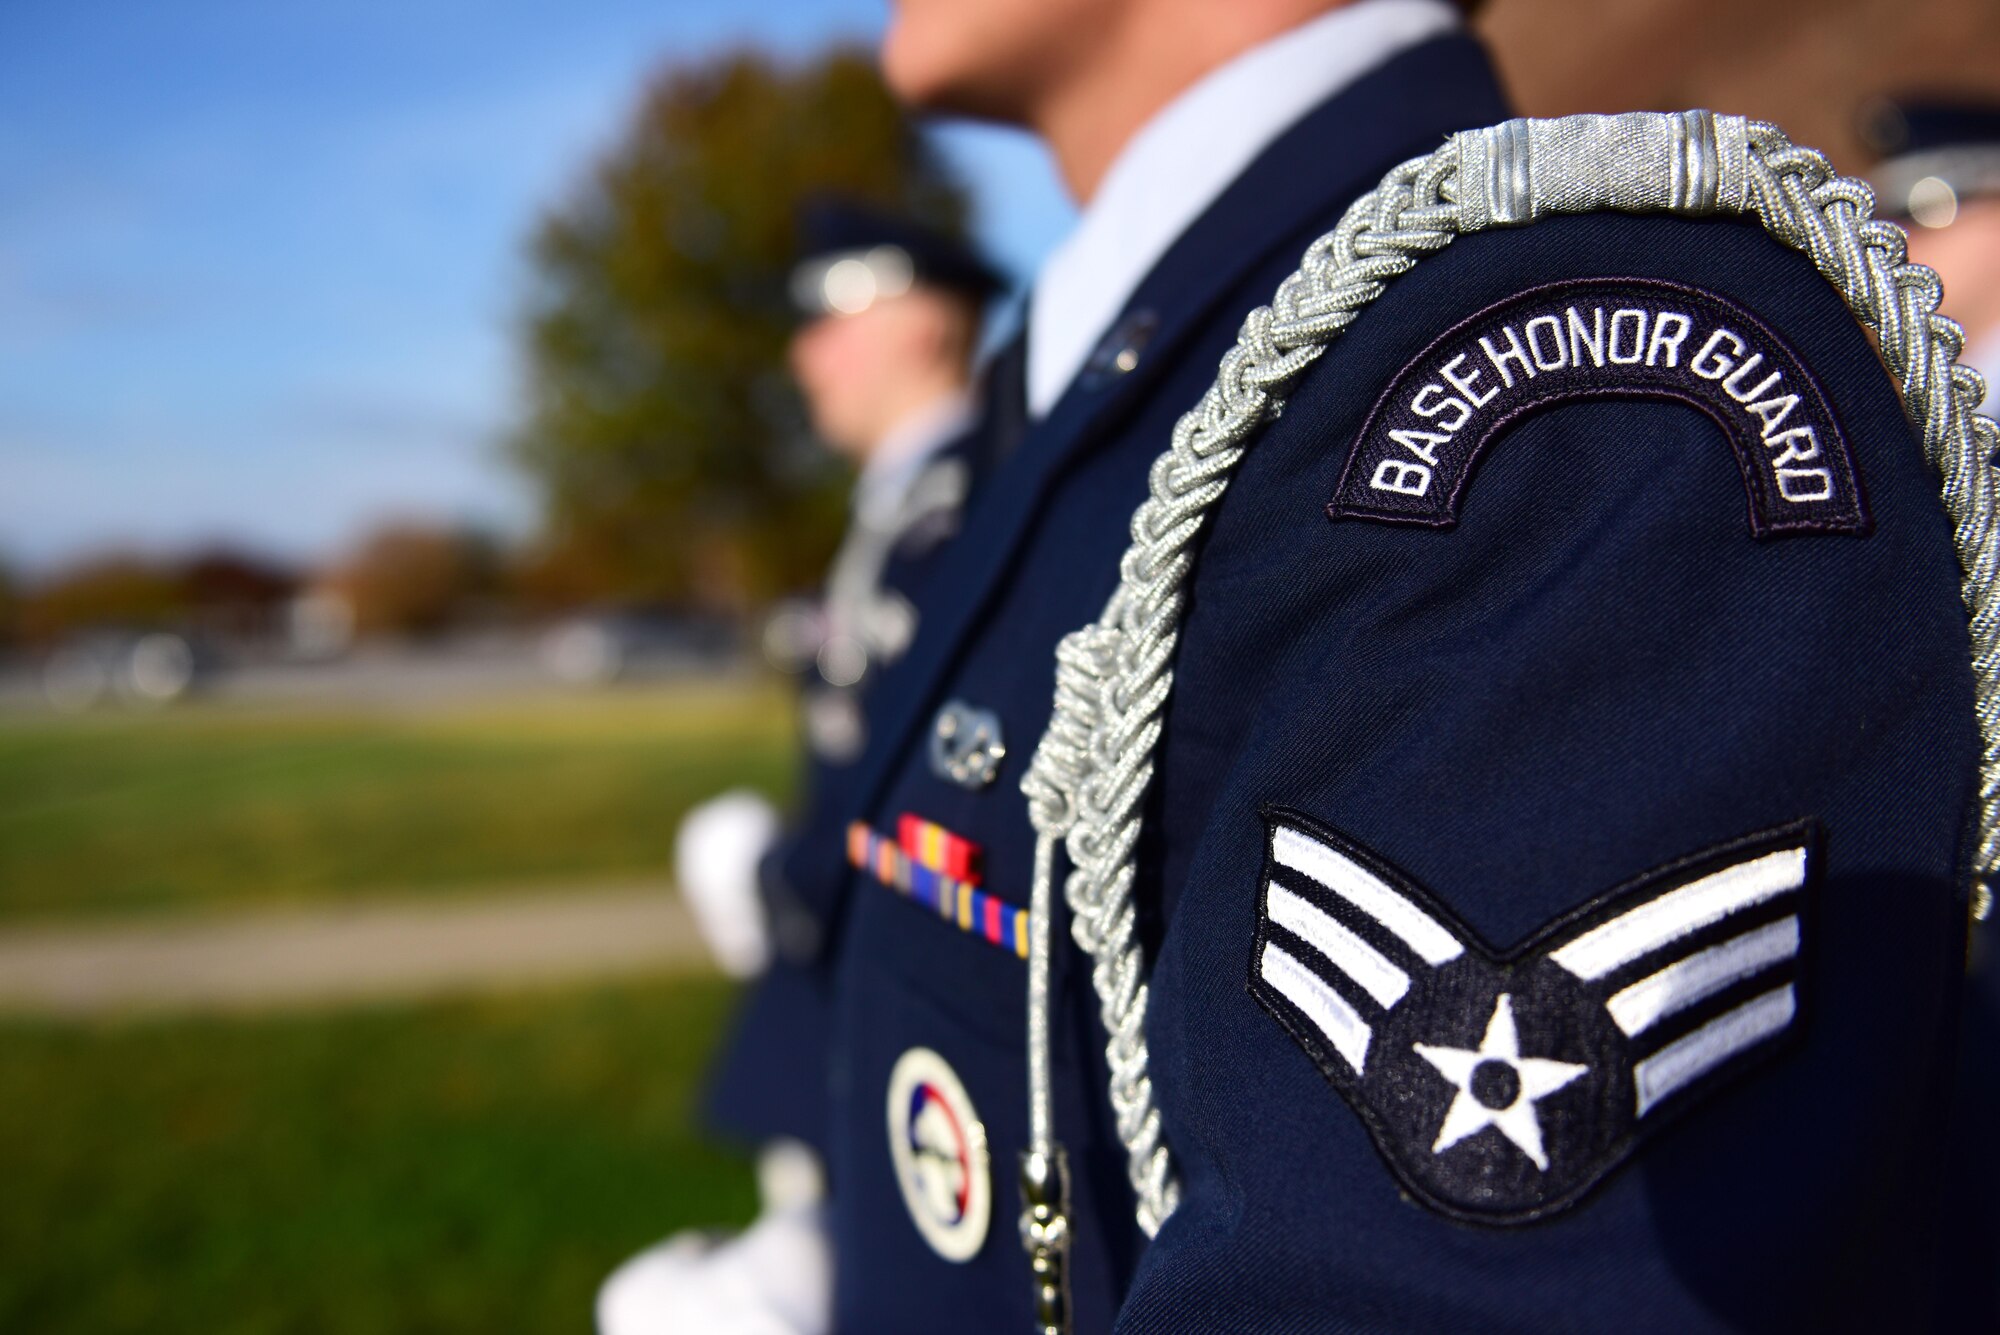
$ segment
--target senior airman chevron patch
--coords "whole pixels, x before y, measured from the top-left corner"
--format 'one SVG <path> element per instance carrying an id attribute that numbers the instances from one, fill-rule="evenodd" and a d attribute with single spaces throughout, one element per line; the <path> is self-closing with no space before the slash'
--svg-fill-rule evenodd
<path id="1" fill-rule="evenodd" d="M 1800 1029 L 1800 956 L 1806 941 L 1808 891 L 1816 860 L 1814 827 L 1803 822 L 1729 842 L 1647 874 L 1559 919 L 1510 952 L 1495 952 L 1417 883 L 1356 844 L 1297 812 L 1267 810 L 1268 843 L 1248 988 L 1290 1033 L 1365 1123 L 1390 1169 L 1416 1197 L 1455 1217 L 1491 1223 L 1529 1222 L 1574 1202 L 1621 1162 L 1641 1140 L 1727 1074 L 1779 1051 Z"/>

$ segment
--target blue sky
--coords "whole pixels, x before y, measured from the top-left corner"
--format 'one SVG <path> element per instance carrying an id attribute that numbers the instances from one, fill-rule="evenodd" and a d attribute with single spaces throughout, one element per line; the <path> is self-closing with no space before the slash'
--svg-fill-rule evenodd
<path id="1" fill-rule="evenodd" d="M 769 0 L 756 6 L 669 0 L 318 0 L 307 6 L 252 0 L 21 0 L 0 4 L 0 556 L 34 569 L 107 545 L 167 550 L 223 539 L 303 560 L 328 553 L 383 515 L 455 518 L 522 529 L 532 521 L 532 498 L 499 459 L 497 442 L 515 410 L 514 320 L 526 286 L 524 240 L 539 210 L 560 198 L 620 126 L 646 73 L 658 63 L 744 42 L 798 55 L 840 38 L 871 39 L 884 19 L 879 0 Z M 1069 214 L 1041 152 L 1021 136 L 977 127 L 942 127 L 939 137 L 974 189 L 982 238 L 1022 275 L 1066 226 Z"/>

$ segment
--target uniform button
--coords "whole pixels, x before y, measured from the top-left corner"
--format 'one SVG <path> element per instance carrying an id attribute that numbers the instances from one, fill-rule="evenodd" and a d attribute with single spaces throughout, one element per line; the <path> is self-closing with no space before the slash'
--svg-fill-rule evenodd
<path id="1" fill-rule="evenodd" d="M 929 747 L 930 768 L 936 776 L 963 788 L 978 790 L 990 785 L 996 777 L 1006 751 L 999 718 L 992 711 L 976 708 L 961 700 L 950 700 L 942 707 L 934 720 Z"/>

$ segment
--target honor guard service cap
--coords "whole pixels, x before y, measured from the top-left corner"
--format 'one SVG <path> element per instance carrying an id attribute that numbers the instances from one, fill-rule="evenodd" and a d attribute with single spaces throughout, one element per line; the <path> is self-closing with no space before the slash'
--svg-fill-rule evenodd
<path id="1" fill-rule="evenodd" d="M 919 284 L 958 294 L 980 307 L 1006 287 L 1006 279 L 971 244 L 908 217 L 842 198 L 820 197 L 803 204 L 798 213 L 799 248 L 789 285 L 794 304 L 808 317 L 858 313 L 877 301 L 900 295 Z"/>
<path id="2" fill-rule="evenodd" d="M 2000 195 L 2000 101 L 1911 99 L 1876 103 L 1863 118 L 1863 137 L 1883 158 L 1868 176 L 1884 213 L 1933 228 L 1947 226 L 1956 218 L 1961 200 Z"/>

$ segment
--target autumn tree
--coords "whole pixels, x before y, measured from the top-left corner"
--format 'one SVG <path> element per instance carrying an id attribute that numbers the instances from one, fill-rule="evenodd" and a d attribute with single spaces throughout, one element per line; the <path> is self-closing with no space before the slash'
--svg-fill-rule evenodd
<path id="1" fill-rule="evenodd" d="M 72 634 L 98 629 L 125 630 L 174 629 L 221 637 L 268 634 L 299 583 L 292 571 L 260 557 L 222 547 L 209 547 L 183 557 L 116 550 L 87 554 L 30 583 L 10 587 L 4 567 L 0 567 L 0 644 L 9 638 L 9 626 L 17 637 L 44 647 Z"/>
<path id="2" fill-rule="evenodd" d="M 444 629 L 480 599 L 491 597 L 498 586 L 499 558 L 493 543 L 478 533 L 392 520 L 373 529 L 325 580 L 326 586 L 346 599 L 357 631 L 366 634 L 425 634 Z"/>
<path id="3" fill-rule="evenodd" d="M 861 198 L 954 230 L 964 223 L 963 193 L 887 93 L 867 56 L 843 50 L 799 66 L 751 52 L 664 70 L 651 84 L 621 138 L 577 190 L 540 224 L 531 248 L 538 281 L 526 323 L 526 412 L 512 451 L 543 491 L 547 523 L 542 564 L 554 586 L 612 596 L 741 605 L 814 582 L 843 521 L 839 472 L 811 442 L 782 361 L 791 322 L 783 283 L 795 241 L 795 211 L 801 199 L 826 191 Z"/>
<path id="4" fill-rule="evenodd" d="M 30 642 L 46 644 L 76 630 L 112 626 L 129 629 L 145 629 L 175 625 L 185 617 L 188 603 L 184 581 L 171 565 L 131 552 L 120 551 L 88 556 L 50 576 L 22 599 L 20 619 L 24 635 Z"/>

